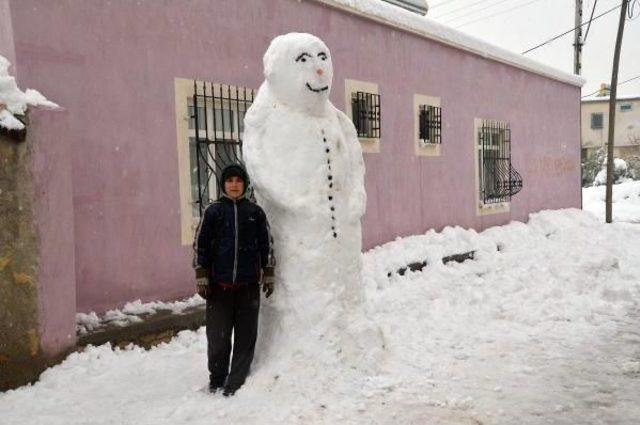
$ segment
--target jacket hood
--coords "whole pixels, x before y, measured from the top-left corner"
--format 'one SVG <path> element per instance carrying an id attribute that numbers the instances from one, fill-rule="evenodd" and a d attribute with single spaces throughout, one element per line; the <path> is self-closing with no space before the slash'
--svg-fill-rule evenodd
<path id="1" fill-rule="evenodd" d="M 226 193 L 224 189 L 224 183 L 228 177 L 238 176 L 243 179 L 244 183 L 244 190 L 242 196 L 246 195 L 248 187 L 250 183 L 248 175 L 245 169 L 242 165 L 238 163 L 234 163 L 229 165 L 224 168 L 220 175 L 218 183 L 220 189 L 220 193 L 226 196 Z"/>

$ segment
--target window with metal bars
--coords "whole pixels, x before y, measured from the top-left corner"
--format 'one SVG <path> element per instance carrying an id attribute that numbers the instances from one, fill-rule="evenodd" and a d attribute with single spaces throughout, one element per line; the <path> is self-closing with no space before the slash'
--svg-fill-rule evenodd
<path id="1" fill-rule="evenodd" d="M 602 129 L 603 127 L 603 114 L 601 113 L 592 113 L 591 116 L 591 129 Z"/>
<path id="2" fill-rule="evenodd" d="M 358 137 L 365 138 L 379 139 L 381 132 L 380 96 L 381 95 L 358 91 L 353 93 L 351 102 L 352 110 L 352 118 L 358 134 Z"/>
<path id="3" fill-rule="evenodd" d="M 189 125 L 189 143 L 191 178 L 191 188 L 193 211 L 194 216 L 201 216 L 204 209 L 218 194 L 217 182 L 223 168 L 232 163 L 240 163 L 242 156 L 242 137 L 244 129 L 244 117 L 254 98 L 254 90 L 242 87 L 198 81 L 194 81 L 193 88 L 193 93 L 188 103 Z"/>
<path id="4" fill-rule="evenodd" d="M 419 105 L 419 139 L 424 144 L 441 144 L 441 108 L 436 106 L 428 105 Z"/>
<path id="5" fill-rule="evenodd" d="M 516 194 L 522 189 L 523 183 L 521 176 L 513 166 L 511 162 L 511 134 L 509 124 L 497 121 L 483 120 L 478 135 L 478 161 L 480 198 L 483 204 L 492 204 L 510 201 L 512 196 Z"/>

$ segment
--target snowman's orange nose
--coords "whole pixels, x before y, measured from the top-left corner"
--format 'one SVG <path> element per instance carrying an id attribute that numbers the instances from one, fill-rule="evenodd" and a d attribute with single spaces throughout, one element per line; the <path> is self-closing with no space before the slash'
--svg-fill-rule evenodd
<path id="1" fill-rule="evenodd" d="M 322 76 L 323 74 L 323 70 L 321 69 L 317 69 L 316 72 L 319 76 Z"/>

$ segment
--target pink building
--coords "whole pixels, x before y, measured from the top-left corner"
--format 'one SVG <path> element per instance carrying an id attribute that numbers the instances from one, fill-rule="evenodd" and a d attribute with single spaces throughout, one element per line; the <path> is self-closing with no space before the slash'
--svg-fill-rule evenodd
<path id="1" fill-rule="evenodd" d="M 197 138 L 233 142 L 241 139 L 241 117 L 251 98 L 244 90 L 257 89 L 262 81 L 262 56 L 272 37 L 291 31 L 311 32 L 324 40 L 331 50 L 335 71 L 331 101 L 351 116 L 356 115 L 367 167 L 368 205 L 363 227 L 366 249 L 395 238 L 454 225 L 480 230 L 514 220 L 527 221 L 528 214 L 544 209 L 580 207 L 580 78 L 560 72 L 437 24 L 421 16 L 377 0 L 361 1 L 362 9 L 349 8 L 344 0 L 236 0 L 166 1 L 0 0 L 0 53 L 14 63 L 11 71 L 22 87 L 35 87 L 65 109 L 60 112 L 32 112 L 28 140 L 34 148 L 34 167 L 38 193 L 36 209 L 42 254 L 38 272 L 42 343 L 45 351 L 56 352 L 75 343 L 75 312 L 103 312 L 132 300 L 176 299 L 194 293 L 190 242 L 199 211 L 197 200 L 215 196 L 215 186 L 207 187 L 204 170 L 198 187 Z M 194 78 L 198 83 L 200 111 L 197 135 L 193 112 Z M 223 160 L 228 145 L 212 144 L 209 160 Z"/>

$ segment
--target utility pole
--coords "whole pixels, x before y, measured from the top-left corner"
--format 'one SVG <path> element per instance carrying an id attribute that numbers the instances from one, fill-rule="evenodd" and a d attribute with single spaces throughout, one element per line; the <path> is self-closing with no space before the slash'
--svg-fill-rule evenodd
<path id="1" fill-rule="evenodd" d="M 622 40 L 626 19 L 627 7 L 630 0 L 622 0 L 619 24 L 617 35 L 614 55 L 612 75 L 610 92 L 609 109 L 608 136 L 607 165 L 606 198 L 606 223 L 612 223 L 612 191 L 614 163 L 614 136 L 615 124 L 616 102 L 619 62 Z"/>
<path id="2" fill-rule="evenodd" d="M 575 16 L 574 47 L 574 74 L 579 75 L 581 74 L 581 58 L 583 42 L 582 39 L 582 26 L 583 4 L 583 0 L 575 0 Z"/>

